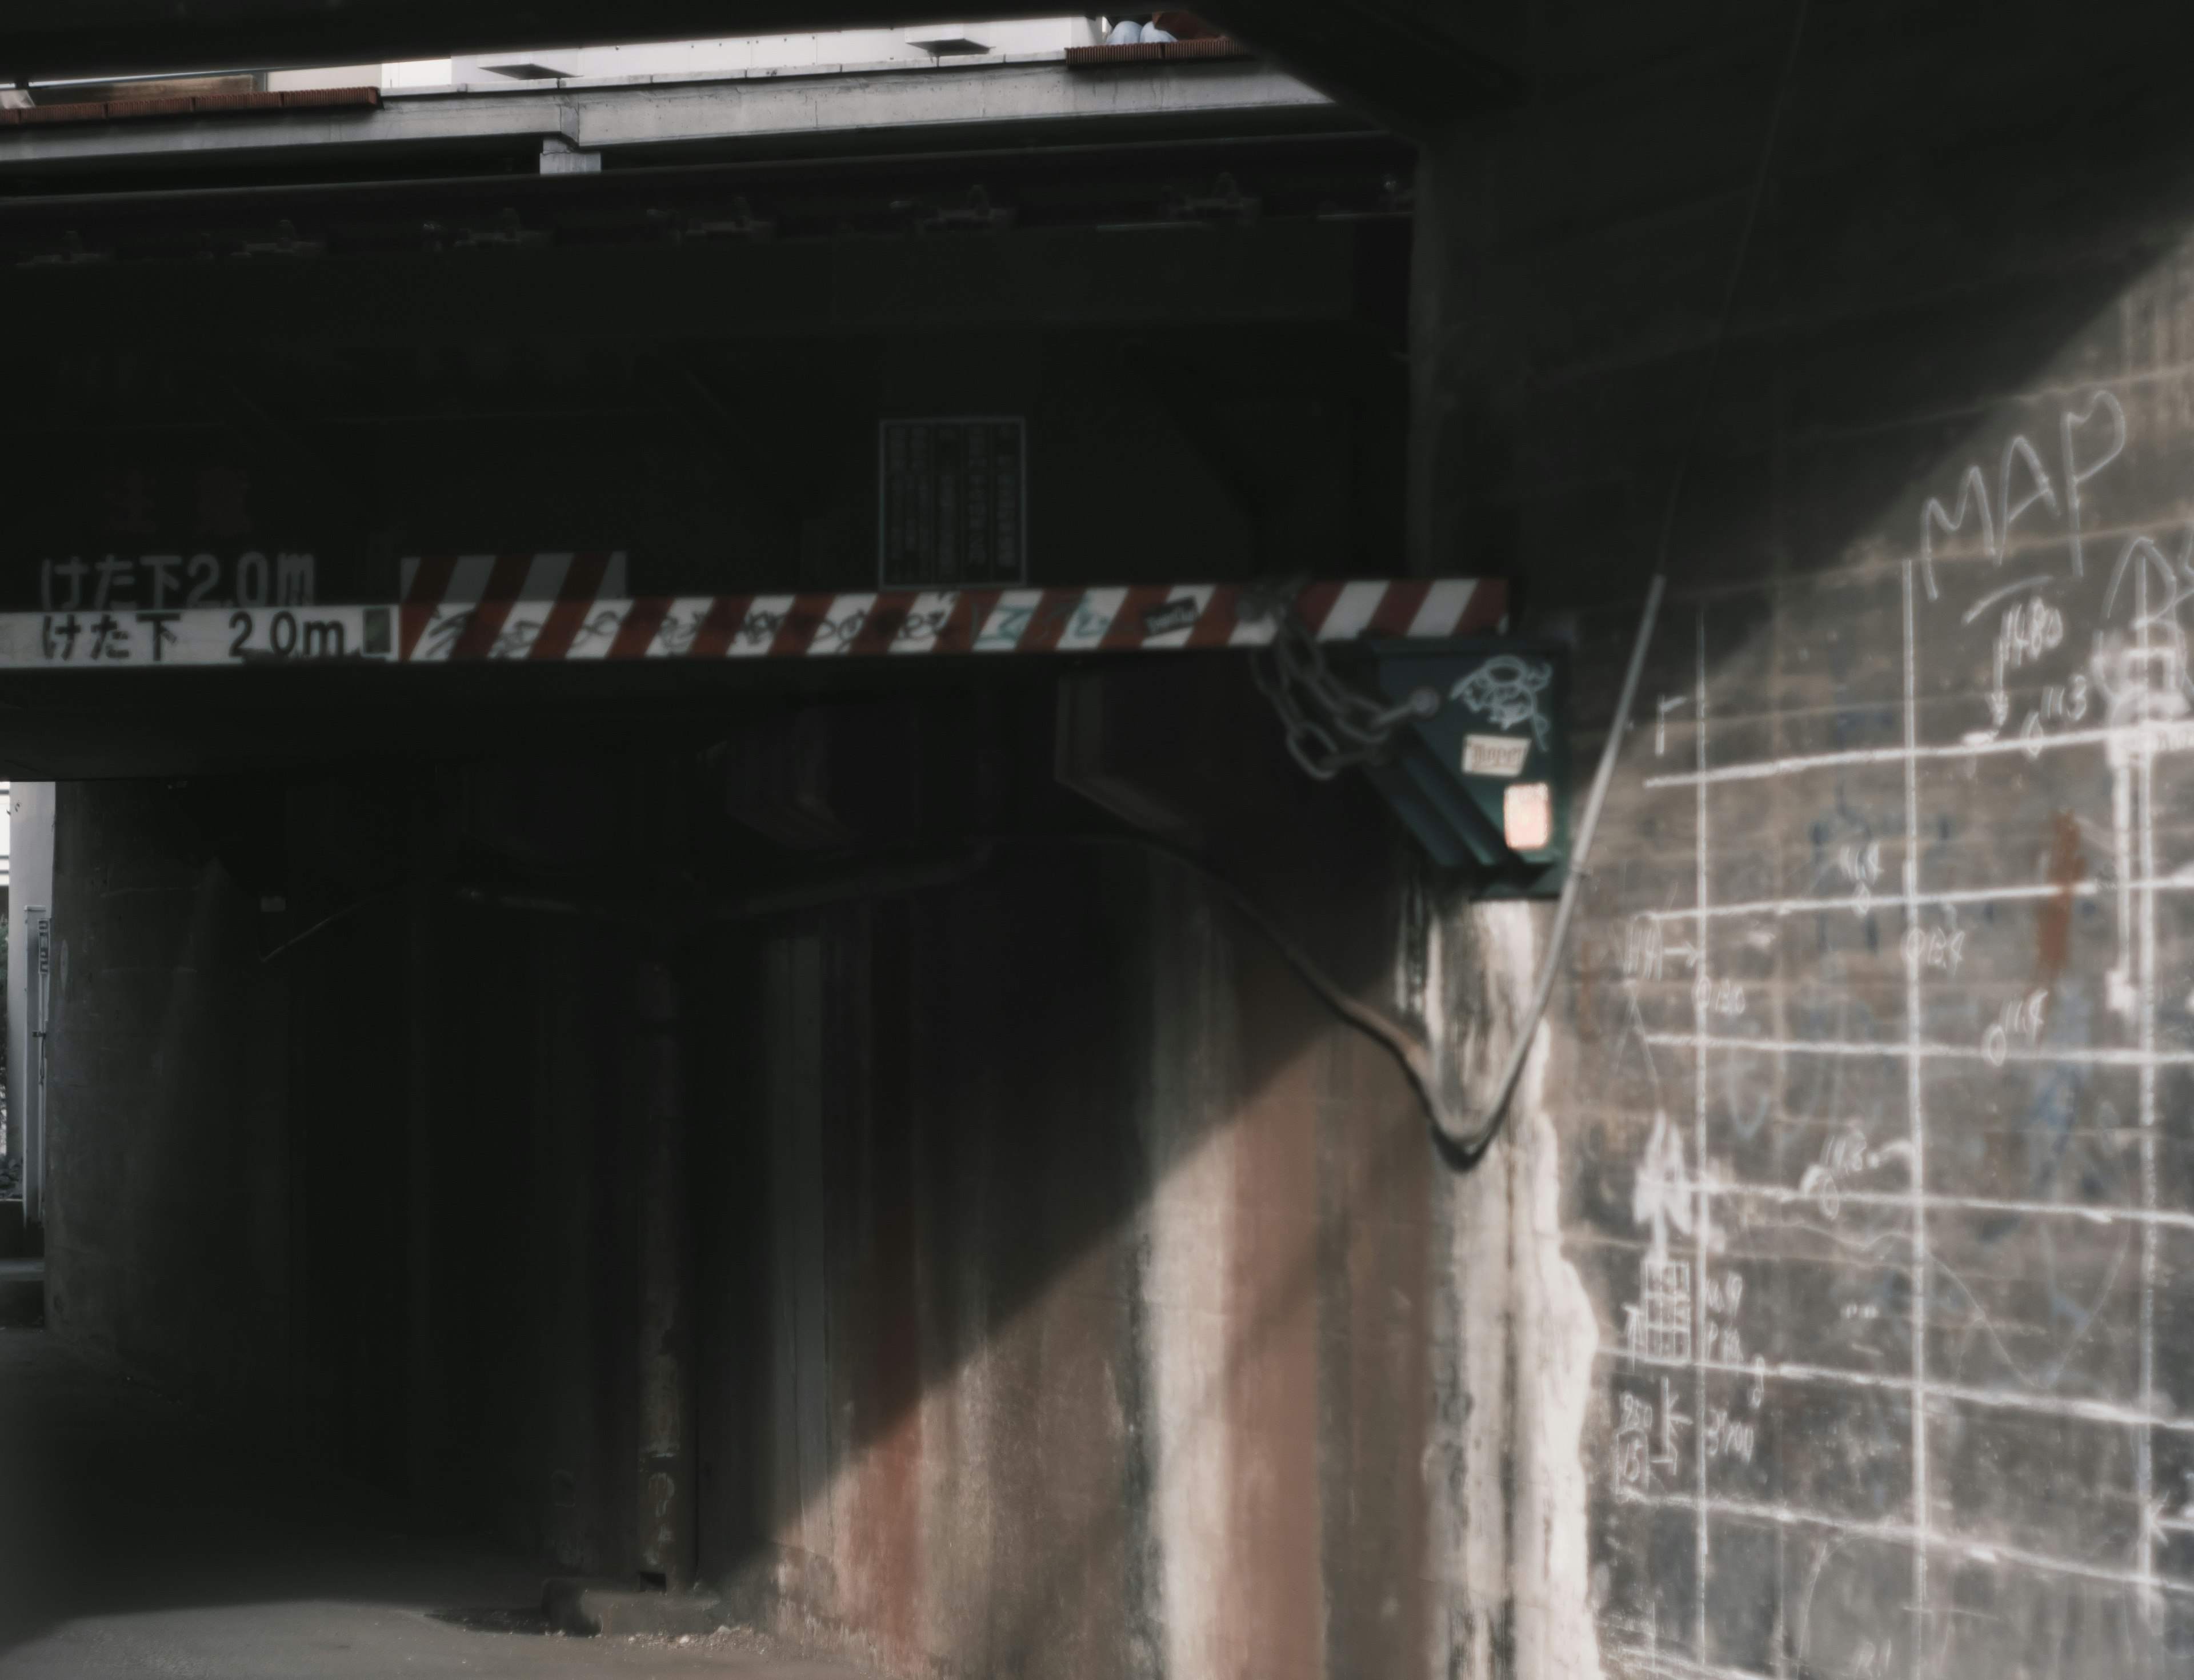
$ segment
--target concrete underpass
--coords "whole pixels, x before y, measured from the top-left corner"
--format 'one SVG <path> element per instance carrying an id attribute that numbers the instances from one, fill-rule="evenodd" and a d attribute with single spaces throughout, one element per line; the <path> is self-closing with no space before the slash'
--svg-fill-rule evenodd
<path id="1" fill-rule="evenodd" d="M 790 1675 L 1007 1679 L 1991 1680 L 2180 1674 L 2194 1652 L 2194 687 L 2180 613 L 2194 593 L 2194 264 L 2176 10 L 1823 0 L 1743 8 L 1215 0 L 1208 14 L 932 19 L 883 0 L 102 4 L 0 15 L 0 262 L 13 398 L 0 415 L 0 777 L 10 783 L 6 1161 L 0 1204 L 0 1675 Z"/>

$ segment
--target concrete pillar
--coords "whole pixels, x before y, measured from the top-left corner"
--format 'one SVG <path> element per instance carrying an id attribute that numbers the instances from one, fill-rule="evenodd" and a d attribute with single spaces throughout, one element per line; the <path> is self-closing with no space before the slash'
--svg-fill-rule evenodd
<path id="1" fill-rule="evenodd" d="M 34 1228 L 43 1224 L 43 1158 L 42 1030 L 53 977 L 39 971 L 40 926 L 49 921 L 52 906 L 55 783 L 14 782 L 10 790 L 11 845 L 7 986 L 9 1155 L 21 1166 L 26 1224 Z"/>
<path id="2" fill-rule="evenodd" d="M 695 1556 L 695 1524 L 692 1315 L 691 1296 L 690 1130 L 684 1062 L 683 1012 L 674 942 L 666 937 L 653 944 L 640 967 L 640 1102 L 637 1160 L 639 1228 L 637 1559 L 639 1572 L 675 1591 L 692 1585 Z"/>

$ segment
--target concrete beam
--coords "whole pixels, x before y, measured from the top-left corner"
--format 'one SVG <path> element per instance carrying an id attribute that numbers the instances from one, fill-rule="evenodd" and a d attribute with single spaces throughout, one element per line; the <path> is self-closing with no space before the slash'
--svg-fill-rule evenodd
<path id="1" fill-rule="evenodd" d="M 234 432 L 267 469 L 302 499 L 322 510 L 351 532 L 363 534 L 376 524 L 369 501 L 296 432 L 296 427 L 272 412 L 233 376 L 215 367 L 192 370 L 190 383 L 210 417 Z"/>
<path id="2" fill-rule="evenodd" d="M 698 39 L 859 27 L 893 27 L 933 19 L 938 9 L 910 0 L 362 0 L 331 8 L 320 0 L 22 0 L 0 14 L 0 77 L 42 78 L 146 73 L 186 66 L 316 65 L 381 61 L 523 49 L 548 49 L 622 41 Z M 1058 8 L 993 0 L 959 0 L 951 9 L 956 21 L 1055 14 Z"/>
<path id="3" fill-rule="evenodd" d="M 360 0 L 333 10 L 301 0 L 26 0 L 0 17 L 0 77 L 44 77 L 144 72 L 206 64 L 327 64 L 634 41 L 901 26 L 935 15 L 935 9 L 902 0 L 636 0 L 613 7 L 585 0 Z M 1427 0 L 1212 0 L 1203 12 L 1364 110 L 1420 135 L 1496 104 L 1517 83 L 1525 9 L 1506 0 L 1459 6 Z M 965 20 L 1044 14 L 1042 6 L 975 0 L 951 10 Z"/>
<path id="4" fill-rule="evenodd" d="M 146 72 L 198 65 L 276 66 L 371 61 L 593 43 L 896 26 L 933 19 L 938 9 L 909 0 L 636 0 L 609 7 L 598 0 L 355 0 L 334 9 L 308 0 L 20 0 L 0 15 L 0 77 L 47 77 Z M 1484 103 L 1519 60 L 1503 43 L 1524 26 L 1525 9 L 1507 0 L 1463 7 L 1428 0 L 1215 0 L 1203 12 L 1374 112 L 1396 113 L 1410 130 Z M 966 0 L 951 9 L 956 20 L 1044 15 L 1056 10 L 1021 0 Z"/>
<path id="5" fill-rule="evenodd" d="M 409 255 L 365 254 L 282 264 L 115 264 L 0 271 L 0 303 L 39 322 L 42 340 L 146 347 L 316 343 L 360 347 L 416 343 L 424 323 L 442 340 L 656 342 L 887 331 L 1343 322 L 1361 319 L 1360 278 L 1372 259 L 1358 224 L 1312 222 L 1114 233 L 1059 230 L 998 235 L 785 241 L 725 246 L 600 246 Z"/>
<path id="6" fill-rule="evenodd" d="M 1248 118 L 1320 112 L 1331 102 L 1291 77 L 1252 59 L 1190 66 L 1135 65 L 1096 71 L 1069 70 L 1060 55 L 1033 60 L 712 75 L 391 93 L 380 107 L 0 129 L 0 173 L 156 158 L 164 163 L 273 153 L 307 154 L 385 148 L 497 147 L 515 140 L 556 140 L 589 153 L 733 145 L 836 132 L 901 132 L 1019 125 L 1113 131 L 1140 123 L 1204 117 L 1237 134 Z"/>

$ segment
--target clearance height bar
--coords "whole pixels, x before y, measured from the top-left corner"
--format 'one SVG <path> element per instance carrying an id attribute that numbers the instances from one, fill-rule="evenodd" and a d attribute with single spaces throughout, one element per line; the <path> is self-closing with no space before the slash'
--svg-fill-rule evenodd
<path id="1" fill-rule="evenodd" d="M 1188 584 L 1169 586 L 617 599 L 573 592 L 554 599 L 410 599 L 393 606 L 245 606 L 150 611 L 125 609 L 0 614 L 0 668 L 104 669 L 366 662 L 394 664 L 1058 654 L 1265 647 L 1277 628 L 1267 599 L 1236 585 Z M 1308 584 L 1294 596 L 1293 611 L 1319 640 L 1441 639 L 1499 628 L 1506 619 L 1507 587 L 1500 581 L 1411 580 Z"/>

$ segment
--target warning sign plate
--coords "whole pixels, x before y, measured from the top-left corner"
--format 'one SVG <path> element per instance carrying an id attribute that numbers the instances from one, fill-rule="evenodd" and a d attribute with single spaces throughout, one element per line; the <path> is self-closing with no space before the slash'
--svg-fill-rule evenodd
<path id="1" fill-rule="evenodd" d="M 392 659 L 393 611 L 388 606 L 300 606 L 153 611 L 88 611 L 0 614 L 0 668 L 108 670 L 139 667 L 235 666 Z"/>

